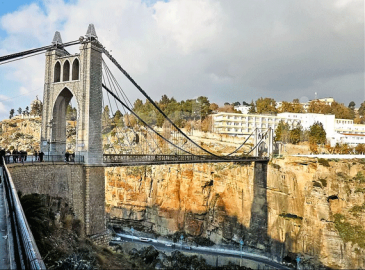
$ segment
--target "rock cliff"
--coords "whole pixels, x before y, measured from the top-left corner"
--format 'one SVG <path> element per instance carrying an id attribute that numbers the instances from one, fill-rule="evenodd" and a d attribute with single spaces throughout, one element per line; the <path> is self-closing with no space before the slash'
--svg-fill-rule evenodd
<path id="1" fill-rule="evenodd" d="M 276 258 L 295 259 L 296 254 L 301 254 L 304 265 L 323 265 L 335 268 L 363 268 L 365 264 L 365 229 L 363 222 L 365 215 L 364 195 L 365 191 L 365 166 L 361 160 L 341 161 L 336 160 L 330 161 L 311 158 L 299 158 L 289 157 L 284 159 L 275 159 L 267 165 L 267 174 L 265 164 L 235 164 L 227 163 L 170 165 L 111 168 L 106 169 L 106 202 L 111 222 L 166 235 L 184 231 L 187 235 L 206 237 L 219 244 L 236 244 L 243 238 L 246 245 L 266 253 Z"/>

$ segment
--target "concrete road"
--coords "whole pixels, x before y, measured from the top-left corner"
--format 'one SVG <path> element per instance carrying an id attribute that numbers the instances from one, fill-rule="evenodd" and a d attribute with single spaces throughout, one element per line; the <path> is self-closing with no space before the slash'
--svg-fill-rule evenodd
<path id="1" fill-rule="evenodd" d="M 208 247 L 198 247 L 190 246 L 186 244 L 181 245 L 180 243 L 176 243 L 148 238 L 148 240 L 141 240 L 141 238 L 134 236 L 118 233 L 116 234 L 121 238 L 120 241 L 126 241 L 130 242 L 132 241 L 149 245 L 153 245 L 157 249 L 163 251 L 168 251 L 170 252 L 176 250 L 183 251 L 191 253 L 203 254 L 216 255 L 230 257 L 241 258 L 263 263 L 277 269 L 294 269 L 287 266 L 274 261 L 269 258 L 260 255 L 237 251 L 236 250 L 220 249 Z M 112 241 L 116 243 L 119 241 Z"/>

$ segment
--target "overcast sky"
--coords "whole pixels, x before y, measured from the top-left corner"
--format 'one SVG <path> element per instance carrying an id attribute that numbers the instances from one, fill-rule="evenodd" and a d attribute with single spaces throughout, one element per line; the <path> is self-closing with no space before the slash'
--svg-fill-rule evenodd
<path id="1" fill-rule="evenodd" d="M 153 99 L 158 101 L 164 93 L 179 100 L 207 96 L 211 102 L 218 103 L 255 100 L 260 97 L 271 97 L 278 101 L 298 98 L 304 101 L 315 98 L 315 91 L 319 97 L 333 97 L 346 105 L 353 100 L 357 108 L 364 99 L 364 0 L 172 0 L 168 1 L 108 0 L 48 0 L 28 1 L 0 0 L 0 56 L 50 44 L 55 31 L 60 31 L 64 42 L 75 40 L 85 34 L 89 23 L 93 23 L 100 41 Z M 33 57 L 0 66 L 0 119 L 7 118 L 9 110 L 27 106 L 37 95 L 43 99 L 44 67 L 44 55 Z M 125 81 L 121 80 L 122 86 L 133 101 L 137 91 Z M 68 50 L 75 53 L 79 50 L 77 46 Z"/>

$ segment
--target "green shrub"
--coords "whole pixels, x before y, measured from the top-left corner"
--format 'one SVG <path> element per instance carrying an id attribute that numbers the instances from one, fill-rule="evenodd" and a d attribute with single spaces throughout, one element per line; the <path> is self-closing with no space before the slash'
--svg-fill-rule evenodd
<path id="1" fill-rule="evenodd" d="M 277 164 L 272 163 L 271 165 L 274 169 L 279 170 L 281 169 L 281 166 Z"/>
<path id="2" fill-rule="evenodd" d="M 335 220 L 334 222 L 335 226 L 338 231 L 341 238 L 346 242 L 352 242 L 353 244 L 357 243 L 361 248 L 365 248 L 365 230 L 363 230 L 362 226 L 356 225 L 352 225 L 348 222 L 346 220 L 345 216 L 341 214 L 335 214 L 334 216 Z"/>
<path id="3" fill-rule="evenodd" d="M 318 158 L 318 163 L 323 166 L 326 167 L 330 167 L 330 165 L 327 159 L 322 158 Z"/>
<path id="4" fill-rule="evenodd" d="M 349 180 L 347 175 L 346 174 L 342 172 L 338 172 L 336 175 L 339 177 L 337 178 L 343 179 L 341 180 L 348 181 Z"/>
<path id="5" fill-rule="evenodd" d="M 317 187 L 322 188 L 322 187 L 321 183 L 317 182 L 318 181 L 313 181 L 313 187 Z"/>
<path id="6" fill-rule="evenodd" d="M 327 187 L 327 180 L 325 179 L 319 179 L 319 180 L 321 183 L 323 187 Z"/>
<path id="7" fill-rule="evenodd" d="M 359 181 L 361 183 L 365 183 L 365 177 L 362 172 L 358 172 L 354 178 L 352 179 Z"/>
<path id="8" fill-rule="evenodd" d="M 352 208 L 348 211 L 355 216 L 357 216 L 359 212 L 363 212 L 361 211 L 365 210 L 365 203 L 362 205 L 356 205 L 352 207 Z"/>
<path id="9" fill-rule="evenodd" d="M 285 212 L 278 215 L 281 217 L 285 217 L 283 218 L 298 220 L 303 220 L 303 217 L 298 216 L 294 214 L 286 213 Z"/>

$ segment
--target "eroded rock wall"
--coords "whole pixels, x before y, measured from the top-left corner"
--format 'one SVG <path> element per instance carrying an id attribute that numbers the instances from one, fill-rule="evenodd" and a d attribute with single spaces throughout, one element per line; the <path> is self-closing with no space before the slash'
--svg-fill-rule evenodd
<path id="1" fill-rule="evenodd" d="M 309 158 L 290 158 L 283 159 L 275 159 L 268 164 L 266 173 L 265 166 L 261 167 L 254 164 L 234 164 L 230 163 L 169 165 L 114 168 L 106 168 L 106 203 L 110 219 L 123 225 L 151 231 L 164 235 L 183 230 L 190 235 L 207 237 L 216 243 L 236 243 L 242 238 L 247 245 L 269 253 L 276 258 L 292 257 L 299 253 L 303 255 L 303 261 L 313 265 L 324 265 L 336 268 L 365 268 L 364 253 L 365 238 L 361 240 L 362 232 L 365 236 L 363 221 L 365 216 L 364 194 L 365 190 L 365 177 L 362 173 L 365 167 L 360 161 L 331 161 L 327 163 Z"/>

